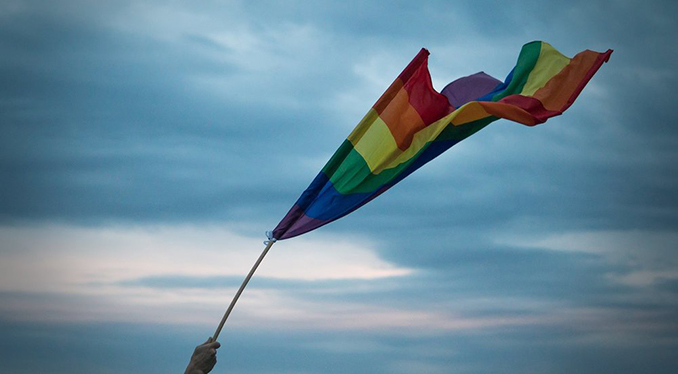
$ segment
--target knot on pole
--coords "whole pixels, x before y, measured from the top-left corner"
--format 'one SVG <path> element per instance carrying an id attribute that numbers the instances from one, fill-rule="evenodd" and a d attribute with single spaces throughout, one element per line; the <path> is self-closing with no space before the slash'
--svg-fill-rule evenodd
<path id="1" fill-rule="evenodd" d="M 270 245 L 269 244 L 277 241 L 278 240 L 273 237 L 273 231 L 266 231 L 265 234 L 267 238 L 267 240 L 263 242 L 265 246 L 266 245 Z"/>

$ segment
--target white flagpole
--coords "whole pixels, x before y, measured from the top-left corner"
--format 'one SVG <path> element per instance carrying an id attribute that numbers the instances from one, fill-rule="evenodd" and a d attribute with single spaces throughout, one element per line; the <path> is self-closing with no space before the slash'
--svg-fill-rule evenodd
<path id="1" fill-rule="evenodd" d="M 239 298 L 249 281 L 275 241 L 275 239 L 271 239 L 266 242 L 266 246 L 262 253 L 254 265 L 236 293 L 224 315 L 211 340 L 213 343 L 217 339 L 227 319 Z"/>

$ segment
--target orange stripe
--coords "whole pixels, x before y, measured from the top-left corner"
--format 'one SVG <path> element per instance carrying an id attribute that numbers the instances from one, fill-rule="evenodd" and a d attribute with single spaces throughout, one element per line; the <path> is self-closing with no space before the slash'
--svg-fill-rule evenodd
<path id="1" fill-rule="evenodd" d="M 409 96 L 407 91 L 403 87 L 395 96 L 391 101 L 389 105 L 385 107 L 380 116 L 388 127 L 398 147 L 403 151 L 410 147 L 414 134 L 424 128 L 425 124 L 419 114 L 409 102 Z"/>
<path id="2" fill-rule="evenodd" d="M 386 107 L 387 107 L 394 98 L 403 87 L 403 82 L 400 78 L 396 78 L 396 79 L 389 87 L 373 106 L 377 113 L 377 114 L 381 114 Z"/>
<path id="3" fill-rule="evenodd" d="M 586 50 L 576 55 L 567 66 L 562 69 L 562 71 L 549 80 L 545 86 L 537 90 L 532 97 L 542 102 L 545 109 L 553 111 L 562 111 L 567 103 L 569 99 L 589 70 L 595 62 L 599 54 L 590 50 Z"/>

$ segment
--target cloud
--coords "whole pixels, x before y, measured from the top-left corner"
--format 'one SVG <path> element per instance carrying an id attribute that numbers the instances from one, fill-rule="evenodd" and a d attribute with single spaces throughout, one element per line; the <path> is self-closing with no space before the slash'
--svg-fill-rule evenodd
<path id="1" fill-rule="evenodd" d="M 538 239 L 529 239 L 525 237 L 518 239 L 498 239 L 503 243 L 520 248 L 534 248 L 558 251 L 591 253 L 602 257 L 609 262 L 625 268 L 608 274 L 609 279 L 627 285 L 641 287 L 649 287 L 660 283 L 678 280 L 678 259 L 675 255 L 674 247 L 678 239 L 678 232 L 651 232 L 634 230 L 629 231 L 575 232 L 553 235 Z"/>
<path id="2" fill-rule="evenodd" d="M 50 284 L 79 283 L 113 282 L 143 277 L 164 275 L 213 276 L 244 275 L 253 263 L 259 253 L 244 251 L 248 248 L 255 249 L 261 247 L 261 240 L 240 236 L 220 227 L 210 227 L 178 226 L 83 228 L 69 226 L 52 226 L 35 228 L 23 227 L 17 228 L 5 227 L 1 229 L 4 240 L 3 253 L 3 290 L 8 291 L 34 291 Z M 394 267 L 375 256 L 368 243 L 327 237 L 320 240 L 300 239 L 287 249 L 284 243 L 276 245 L 282 249 L 272 251 L 260 271 L 261 276 L 282 279 L 314 280 L 335 279 L 367 279 L 408 275 L 412 270 Z M 35 288 L 30 284 L 10 283 L 23 278 L 17 275 L 33 272 L 29 279 L 41 284 Z"/>
<path id="3" fill-rule="evenodd" d="M 47 320 L 137 322 L 141 321 L 176 322 L 194 319 L 205 322 L 192 314 L 205 315 L 199 308 L 204 307 L 212 311 L 225 307 L 225 300 L 216 296 L 226 290 L 230 295 L 239 285 L 259 254 L 246 250 L 262 247 L 261 240 L 237 235 L 222 227 L 169 226 L 88 228 L 67 226 L 2 228 L 0 234 L 3 239 L 3 260 L 0 266 L 1 290 L 4 294 L 3 313 L 8 318 Z M 409 276 L 414 270 L 394 266 L 378 258 L 367 242 L 341 238 L 325 237 L 320 240 L 297 239 L 292 247 L 280 242 L 269 254 L 256 275 L 264 282 L 253 281 L 248 293 L 250 300 L 241 303 L 250 314 L 261 314 L 257 310 L 271 310 L 274 316 L 289 310 L 295 315 L 302 312 L 292 296 L 279 293 L 281 288 L 291 295 L 299 285 L 320 282 L 329 293 L 336 287 L 349 287 L 358 280 L 370 281 L 386 278 Z M 148 310 L 164 311 L 160 317 Z"/>
<path id="4" fill-rule="evenodd" d="M 460 330 L 468 331 L 539 325 L 559 325 L 567 321 L 578 320 L 590 330 L 600 330 L 604 321 L 626 331 L 625 315 L 634 314 L 637 319 L 664 326 L 661 321 L 665 309 L 632 311 L 606 301 L 593 308 L 587 297 L 600 297 L 600 292 L 610 292 L 610 273 L 590 278 L 587 267 L 580 270 L 587 288 L 562 282 L 553 264 L 565 269 L 575 265 L 562 256 L 553 257 L 551 264 L 544 262 L 549 257 L 485 251 L 454 250 L 438 259 L 457 266 L 441 265 L 447 271 L 421 274 L 410 268 L 397 267 L 377 256 L 373 245 L 364 240 L 326 236 L 315 239 L 300 238 L 276 244 L 252 281 L 239 305 L 232 324 L 237 329 L 255 328 L 338 331 L 389 331 L 397 327 L 402 333 L 427 335 Z M 169 226 L 88 228 L 69 226 L 3 227 L 0 231 L 4 244 L 1 277 L 3 306 L 0 311 L 3 319 L 21 322 L 196 324 L 201 326 L 214 325 L 257 254 L 245 249 L 261 247 L 260 239 L 240 236 L 222 227 Z M 539 244 L 507 242 L 516 247 L 544 249 L 550 242 L 555 249 L 575 237 L 571 235 L 566 241 L 546 240 Z M 630 293 L 617 293 L 628 301 L 657 300 L 660 293 L 653 292 L 640 299 Z M 657 236 L 655 248 L 665 248 L 671 236 Z M 578 298 L 571 297 L 573 292 L 586 292 Z M 601 283 L 599 292 L 593 287 L 595 282 Z M 627 253 L 636 253 L 631 245 Z M 569 295 L 565 302 L 561 295 Z"/>
<path id="5" fill-rule="evenodd" d="M 423 7 L 413 17 L 411 5 L 360 5 L 371 12 L 389 11 L 390 18 L 363 24 L 342 5 L 292 11 L 290 6 L 234 3 L 198 7 L 151 2 L 96 5 L 73 2 L 61 7 L 40 8 L 26 3 L 2 29 L 9 35 L 3 73 L 3 132 L 0 163 L 1 194 L 13 197 L 0 202 L 0 218 L 5 222 L 61 220 L 78 224 L 140 222 L 239 222 L 247 233 L 273 227 L 359 119 L 421 45 L 430 47 L 433 81 L 440 86 L 457 77 L 483 69 L 502 78 L 513 64 L 529 28 L 542 29 L 540 20 L 527 20 L 513 8 L 489 13 L 468 6 L 450 11 L 436 4 Z M 472 225 L 480 220 L 499 225 L 525 222 L 593 229 L 676 224 L 671 193 L 675 167 L 664 161 L 675 154 L 670 118 L 643 97 L 668 98 L 673 76 L 653 58 L 642 66 L 624 51 L 632 46 L 621 39 L 591 41 L 590 48 L 619 47 L 612 60 L 594 79 L 567 115 L 532 130 L 508 123 L 497 123 L 460 144 L 350 219 L 374 223 L 325 227 L 335 233 L 369 227 L 389 230 L 378 221 L 400 216 L 417 216 L 426 225 L 406 225 L 415 231 L 440 226 Z M 552 33 L 559 35 L 576 20 L 581 38 L 592 32 L 600 7 L 587 4 L 588 11 L 569 10 L 552 19 Z M 398 21 L 431 25 L 431 20 L 445 20 L 454 29 L 445 35 L 420 28 L 417 37 L 405 38 Z M 515 27 L 522 31 L 498 44 L 493 29 L 477 28 L 489 19 Z M 570 55 L 583 48 L 582 43 L 557 37 L 552 43 Z M 262 7 L 285 17 L 250 16 Z M 535 4 L 541 12 L 550 6 Z M 22 25 L 35 24 L 32 32 Z M 661 17 L 651 21 L 661 26 Z"/>
<path id="6" fill-rule="evenodd" d="M 670 254 L 673 245 L 678 239 L 678 233 L 672 232 L 647 232 L 635 230 L 618 232 L 613 231 L 595 232 L 577 232 L 554 235 L 538 240 L 523 238 L 517 241 L 508 239 L 504 243 L 521 247 L 546 249 L 560 251 L 578 251 L 592 253 L 624 256 L 630 253 L 647 252 L 659 252 L 663 255 Z"/>

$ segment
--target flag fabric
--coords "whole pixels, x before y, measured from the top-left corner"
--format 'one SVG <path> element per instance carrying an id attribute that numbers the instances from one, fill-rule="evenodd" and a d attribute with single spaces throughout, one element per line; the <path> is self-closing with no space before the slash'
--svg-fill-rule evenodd
<path id="1" fill-rule="evenodd" d="M 272 237 L 277 240 L 290 238 L 313 230 L 348 214 L 372 200 L 451 147 L 496 120 L 504 118 L 529 126 L 545 122 L 548 118 L 562 114 L 574 101 L 588 82 L 604 62 L 608 61 L 613 50 L 602 53 L 586 50 L 571 58 L 566 57 L 546 42 L 536 41 L 523 45 L 516 64 L 503 83 L 482 72 L 459 79 L 449 84 L 439 93 L 433 88 L 427 64 L 429 52 L 423 48 L 391 85 L 355 128 L 273 231 Z"/>

